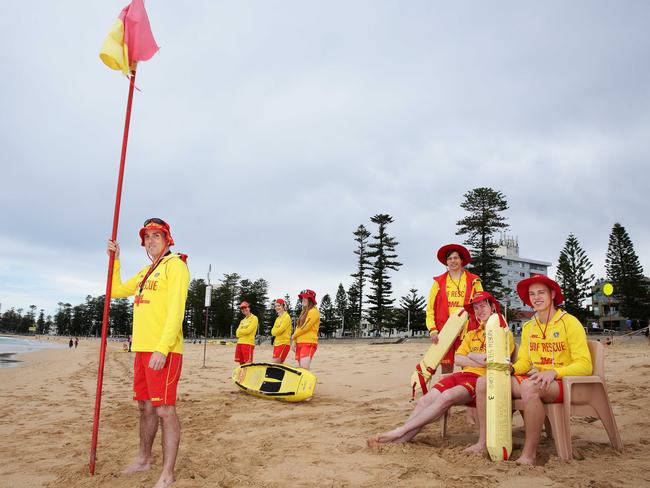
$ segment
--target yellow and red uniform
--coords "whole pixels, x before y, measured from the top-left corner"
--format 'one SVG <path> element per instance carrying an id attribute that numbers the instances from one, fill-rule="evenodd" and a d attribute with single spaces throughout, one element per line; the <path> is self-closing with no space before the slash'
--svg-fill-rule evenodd
<path id="1" fill-rule="evenodd" d="M 296 360 L 299 360 L 304 357 L 308 356 L 312 358 L 317 348 L 319 327 L 320 323 L 320 313 L 316 307 L 312 307 L 308 312 L 305 321 L 301 327 L 297 326 L 293 334 L 292 338 L 296 345 Z"/>
<path id="2" fill-rule="evenodd" d="M 292 327 L 291 318 L 287 312 L 285 311 L 276 318 L 271 333 L 274 338 L 273 359 L 279 359 L 281 363 L 285 361 L 290 351 L 290 346 Z"/>
<path id="3" fill-rule="evenodd" d="M 166 356 L 171 352 L 183 354 L 183 336 L 182 327 L 190 275 L 187 265 L 178 254 L 169 254 L 163 258 L 142 286 L 142 292 L 140 293 L 141 282 L 152 265 L 144 267 L 132 278 L 122 284 L 120 272 L 120 260 L 115 260 L 111 295 L 113 299 L 136 295 L 133 312 L 132 350 L 138 352 L 159 352 Z"/>
<path id="4" fill-rule="evenodd" d="M 483 291 L 480 278 L 464 269 L 457 283 L 450 277 L 448 272 L 434 278 L 434 282 L 431 288 L 428 299 L 426 311 L 426 325 L 430 334 L 436 331 L 442 330 L 449 316 L 469 302 L 477 292 Z M 455 351 L 460 345 L 463 338 L 467 332 L 467 324 L 452 348 L 451 347 L 441 362 L 441 364 L 454 364 L 453 358 Z M 443 288 L 446 293 L 439 293 Z M 469 288 L 470 292 L 466 293 Z"/>
<path id="5" fill-rule="evenodd" d="M 486 374 L 486 368 L 475 366 L 464 366 L 461 372 L 457 372 L 449 375 L 444 376 L 433 386 L 439 391 L 444 391 L 455 386 L 463 386 L 469 392 L 473 399 L 469 406 L 475 406 L 474 402 L 477 378 Z M 476 353 L 485 354 L 486 350 L 485 343 L 485 334 L 484 323 L 480 323 L 478 328 L 468 331 L 456 351 L 456 355 L 467 356 L 471 353 Z M 509 352 L 511 356 L 515 348 L 513 333 L 509 330 Z"/>
<path id="6" fill-rule="evenodd" d="M 111 294 L 111 298 L 121 298 L 136 295 L 134 303 L 133 318 L 132 349 L 136 354 L 134 366 L 133 400 L 150 400 L 153 406 L 166 405 L 175 405 L 177 387 L 182 367 L 183 339 L 182 327 L 190 275 L 183 256 L 170 253 L 162 258 L 153 271 L 149 273 L 152 264 L 143 268 L 133 277 L 122 284 L 120 260 L 115 260 Z M 148 365 L 153 352 L 159 352 L 166 356 L 165 366 L 159 370 L 153 370 Z M 146 275 L 148 279 L 142 283 Z"/>
<path id="7" fill-rule="evenodd" d="M 557 379 L 567 376 L 580 376 L 592 374 L 593 367 L 584 329 L 578 319 L 559 308 L 547 324 L 543 324 L 535 317 L 524 325 L 522 330 L 521 343 L 517 359 L 513 366 L 515 375 L 523 375 L 529 372 L 534 368 L 538 371 L 555 370 Z"/>
<path id="8" fill-rule="evenodd" d="M 305 343 L 318 344 L 318 334 L 320 322 L 320 315 L 318 310 L 316 307 L 312 307 L 307 314 L 304 324 L 300 327 L 296 327 L 292 337 L 293 341 L 297 344 Z"/>
<path id="9" fill-rule="evenodd" d="M 235 351 L 235 362 L 242 364 L 253 362 L 253 357 L 255 344 L 255 340 L 258 328 L 258 319 L 252 312 L 248 317 L 244 317 L 241 321 L 236 331 L 236 335 L 238 338 Z"/>
<path id="10" fill-rule="evenodd" d="M 486 353 L 485 340 L 485 334 L 484 323 L 481 323 L 478 328 L 470 331 L 466 334 L 460 346 L 456 351 L 456 355 L 468 356 L 470 352 L 484 354 Z M 473 373 L 479 376 L 483 376 L 486 372 L 486 368 L 482 367 L 467 366 L 462 368 L 463 372 Z M 515 345 L 514 337 L 511 330 L 508 331 L 509 347 L 509 354 L 512 355 Z"/>

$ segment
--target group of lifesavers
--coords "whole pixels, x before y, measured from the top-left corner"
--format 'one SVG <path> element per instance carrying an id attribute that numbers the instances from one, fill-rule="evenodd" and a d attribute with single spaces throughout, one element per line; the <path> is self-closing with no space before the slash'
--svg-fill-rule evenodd
<path id="1" fill-rule="evenodd" d="M 449 316 L 462 307 L 471 315 L 466 327 L 441 363 L 441 377 L 426 394 L 420 398 L 408 420 L 400 427 L 367 439 L 370 447 L 380 444 L 408 442 L 427 424 L 439 418 L 453 405 L 465 405 L 476 408 L 480 439 L 466 450 L 483 456 L 486 451 L 486 355 L 484 326 L 491 314 L 500 313 L 499 302 L 488 292 L 482 290 L 480 278 L 463 268 L 472 260 L 469 251 L 461 245 L 449 244 L 440 248 L 437 254 L 438 260 L 447 267 L 447 272 L 434 278 L 428 301 L 426 323 L 433 344 L 438 342 L 438 334 L 443 328 Z M 567 376 L 582 376 L 592 374 L 592 364 L 585 331 L 577 318 L 558 308 L 564 300 L 560 286 L 546 275 L 533 275 L 517 283 L 517 292 L 523 303 L 533 308 L 535 314 L 523 327 L 518 353 L 511 363 L 511 389 L 513 398 L 521 398 L 525 405 L 524 415 L 525 440 L 522 452 L 517 461 L 524 464 L 534 464 L 545 416 L 543 403 L 563 403 L 562 377 Z M 510 330 L 510 355 L 515 350 L 514 339 Z M 459 365 L 463 370 L 452 374 L 454 364 Z"/>
<path id="2" fill-rule="evenodd" d="M 163 467 L 155 488 L 168 487 L 174 481 L 174 468 L 180 440 L 180 424 L 175 408 L 177 387 L 182 368 L 183 342 L 182 326 L 190 276 L 185 255 L 170 252 L 174 244 L 169 225 L 159 217 L 145 220 L 139 234 L 141 243 L 151 262 L 124 283 L 120 277 L 120 249 L 117 242 L 109 240 L 107 250 L 115 259 L 111 298 L 134 296 L 132 349 L 135 353 L 134 366 L 133 399 L 138 401 L 140 416 L 140 449 L 135 459 L 123 472 L 129 473 L 147 470 L 151 467 L 153 441 L 160 425 L 162 431 Z M 435 278 L 428 300 L 426 324 L 434 344 L 449 316 L 463 306 L 471 316 L 468 326 L 443 361 L 442 373 L 451 373 L 455 362 L 463 371 L 444 376 L 419 401 L 405 425 L 367 440 L 370 445 L 409 441 L 426 424 L 439 417 L 452 405 L 476 405 L 480 440 L 467 450 L 477 453 L 485 453 L 485 372 L 486 364 L 484 324 L 491 314 L 500 312 L 499 304 L 490 293 L 482 290 L 480 278 L 463 269 L 471 261 L 470 252 L 461 245 L 451 244 L 439 249 L 438 258 L 448 269 L 445 273 Z M 557 308 L 564 300 L 559 284 L 545 276 L 535 275 L 518 283 L 517 291 L 523 302 L 535 309 L 535 317 L 524 325 L 518 355 L 512 366 L 512 395 L 525 401 L 525 444 L 518 462 L 533 464 L 544 420 L 543 402 L 562 402 L 562 376 L 591 375 L 592 367 L 585 333 L 578 319 Z M 315 292 L 304 289 L 299 295 L 302 309 L 293 332 L 284 300 L 275 299 L 275 310 L 279 314 L 271 332 L 275 338 L 273 361 L 284 362 L 293 343 L 299 367 L 309 368 L 318 344 L 319 315 Z M 237 330 L 238 342 L 234 359 L 240 363 L 252 362 L 258 321 L 245 301 L 239 305 L 244 316 Z"/>
<path id="3" fill-rule="evenodd" d="M 292 334 L 292 321 L 287 309 L 285 300 L 279 298 L 274 301 L 274 306 L 277 316 L 271 331 L 274 346 L 271 362 L 284 363 L 291 348 L 295 353 L 295 358 L 300 368 L 309 369 L 318 345 L 318 335 L 320 323 L 320 315 L 317 308 L 316 293 L 311 290 L 307 289 L 300 292 L 298 297 L 301 301 L 301 312 L 297 320 L 295 329 Z M 236 330 L 237 342 L 235 353 L 235 361 L 241 364 L 253 362 L 254 347 L 259 324 L 257 316 L 252 313 L 248 302 L 242 301 L 240 305 L 240 310 L 244 316 Z"/>

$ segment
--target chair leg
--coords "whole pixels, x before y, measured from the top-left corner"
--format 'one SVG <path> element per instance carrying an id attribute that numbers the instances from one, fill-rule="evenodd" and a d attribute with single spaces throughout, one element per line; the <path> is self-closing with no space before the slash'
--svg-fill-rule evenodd
<path id="1" fill-rule="evenodd" d="M 546 434 L 547 438 L 552 439 L 554 439 L 554 436 L 551 424 L 548 418 L 548 416 L 545 417 L 544 427 Z"/>
<path id="2" fill-rule="evenodd" d="M 447 431 L 449 414 L 449 410 L 447 410 L 444 414 L 442 420 L 442 425 L 441 434 L 443 440 L 447 437 Z"/>
<path id="3" fill-rule="evenodd" d="M 608 435 L 611 444 L 614 449 L 619 451 L 623 450 L 623 446 L 619 431 L 605 390 L 603 385 L 599 385 L 602 387 L 592 396 L 590 404 L 593 407 L 602 423 Z"/>
<path id="4" fill-rule="evenodd" d="M 558 456 L 562 459 L 568 460 L 572 459 L 572 450 L 570 426 L 570 417 L 565 414 L 564 405 L 560 404 L 546 404 L 545 409 L 548 421 L 550 424 L 554 442 Z"/>

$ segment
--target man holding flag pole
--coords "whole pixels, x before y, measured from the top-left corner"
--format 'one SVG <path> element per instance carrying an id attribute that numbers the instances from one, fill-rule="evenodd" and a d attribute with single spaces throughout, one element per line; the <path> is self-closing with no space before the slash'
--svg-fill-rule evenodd
<path id="1" fill-rule="evenodd" d="M 134 305 L 134 338 L 133 349 L 141 355 L 136 354 L 134 386 L 134 399 L 139 401 L 141 414 L 140 431 L 140 456 L 124 472 L 131 472 L 149 469 L 151 449 L 160 417 L 163 431 L 163 470 L 155 488 L 170 486 L 173 481 L 173 471 L 180 438 L 180 426 L 175 410 L 175 383 L 170 387 L 171 382 L 179 380 L 182 356 L 182 321 L 189 279 L 184 255 L 171 255 L 169 248 L 173 243 L 169 226 L 160 219 L 148 219 L 139 233 L 153 264 L 122 285 L 119 275 L 119 248 L 116 242 L 123 180 L 137 63 L 151 58 L 159 49 L 153 36 L 143 0 L 133 0 L 120 13 L 104 42 L 99 57 L 109 68 L 121 71 L 129 80 L 129 87 L 118 177 L 111 238 L 108 247 L 109 258 L 101 338 L 89 468 L 90 474 L 94 475 L 96 463 L 102 388 L 110 304 L 110 297 L 137 295 Z M 161 394 L 159 386 L 162 382 L 166 385 Z M 169 376 L 160 380 L 161 373 Z M 113 276 L 114 267 L 118 273 Z M 113 294 L 114 283 L 117 290 Z M 136 339 L 139 334 L 139 346 Z M 168 375 L 176 376 L 175 380 Z"/>
<path id="2" fill-rule="evenodd" d="M 161 219 L 151 218 L 145 221 L 140 231 L 141 244 L 152 262 L 129 280 L 123 283 L 120 276 L 119 245 L 113 240 L 108 241 L 108 253 L 115 255 L 115 271 L 112 281 L 112 297 L 117 298 L 135 295 L 133 319 L 133 343 L 132 350 L 136 352 L 134 367 L 133 399 L 138 401 L 140 413 L 140 439 L 139 452 L 134 462 L 122 472 L 129 473 L 148 470 L 150 466 L 152 446 L 160 423 L 162 429 L 163 469 L 155 488 L 167 487 L 174 481 L 173 473 L 180 440 L 180 424 L 175 410 L 176 392 L 182 366 L 183 340 L 182 326 L 189 283 L 189 272 L 185 262 L 187 255 L 171 253 L 169 248 L 174 244 L 169 225 Z"/>

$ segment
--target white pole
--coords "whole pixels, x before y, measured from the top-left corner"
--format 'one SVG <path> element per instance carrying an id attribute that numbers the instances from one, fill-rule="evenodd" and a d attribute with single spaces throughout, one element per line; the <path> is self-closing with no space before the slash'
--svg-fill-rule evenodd
<path id="1" fill-rule="evenodd" d="M 410 309 L 407 309 L 407 336 L 410 336 Z"/>

